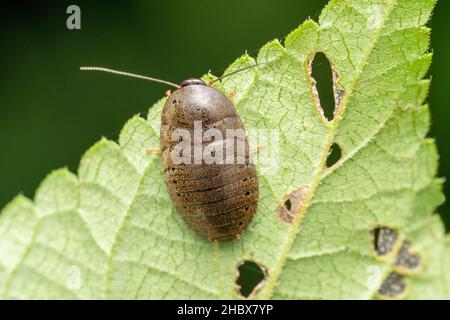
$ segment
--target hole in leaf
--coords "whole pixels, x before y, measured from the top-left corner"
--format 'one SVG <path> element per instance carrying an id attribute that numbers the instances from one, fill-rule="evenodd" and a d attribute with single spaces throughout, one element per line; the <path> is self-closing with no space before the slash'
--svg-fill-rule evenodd
<path id="1" fill-rule="evenodd" d="M 339 145 L 335 143 L 331 146 L 330 151 L 326 163 L 327 167 L 331 167 L 332 166 L 339 161 L 342 155 L 341 149 Z"/>
<path id="2" fill-rule="evenodd" d="M 257 292 L 262 286 L 267 275 L 266 271 L 258 264 L 250 260 L 246 260 L 241 263 L 238 267 L 238 273 L 236 281 L 237 289 L 238 294 L 243 297 L 247 298 L 257 293 Z"/>
<path id="3" fill-rule="evenodd" d="M 405 241 L 402 245 L 397 256 L 395 265 L 399 272 L 414 273 L 420 269 L 421 265 L 421 260 L 422 260 L 420 255 L 411 253 L 411 242 Z"/>
<path id="4" fill-rule="evenodd" d="M 288 195 L 280 204 L 277 209 L 277 215 L 283 222 L 288 223 L 292 223 L 296 214 L 298 213 L 303 203 L 303 200 L 309 188 L 304 187 L 295 190 Z"/>
<path id="5" fill-rule="evenodd" d="M 333 71 L 329 60 L 326 55 L 322 52 L 317 52 L 314 57 L 311 64 L 312 76 L 316 82 L 316 89 L 318 93 L 320 103 L 320 107 L 324 115 L 327 120 L 332 120 L 334 117 L 335 107 L 336 105 L 334 95 L 334 86 Z"/>
<path id="6" fill-rule="evenodd" d="M 396 241 L 398 237 L 398 232 L 395 230 L 384 226 L 376 228 L 371 232 L 373 239 L 374 250 L 377 256 L 383 257 L 391 253 L 394 248 Z"/>
<path id="7" fill-rule="evenodd" d="M 291 200 L 288 198 L 285 202 L 285 204 L 284 205 L 287 210 L 291 211 L 292 203 L 291 205 Z"/>
<path id="8" fill-rule="evenodd" d="M 380 296 L 388 298 L 399 298 L 403 296 L 406 292 L 406 284 L 405 280 L 403 276 L 395 272 L 393 272 L 389 274 L 389 275 L 384 281 L 381 286 L 378 292 Z"/>

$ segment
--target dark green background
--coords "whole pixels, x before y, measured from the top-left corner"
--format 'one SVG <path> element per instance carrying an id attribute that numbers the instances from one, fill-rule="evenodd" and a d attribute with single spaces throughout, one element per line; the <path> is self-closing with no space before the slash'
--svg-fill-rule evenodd
<path id="1" fill-rule="evenodd" d="M 247 50 L 252 55 L 256 55 L 259 48 L 268 41 L 277 38 L 282 39 L 308 17 L 317 19 L 325 0 L 293 0 L 289 1 L 247 0 L 214 1 L 210 0 L 152 0 L 148 1 L 60 1 L 53 3 L 42 1 L 16 1 L 14 5 L 2 6 L 0 15 L 0 208 L 20 192 L 31 197 L 39 182 L 53 169 L 66 166 L 75 172 L 81 155 L 102 136 L 115 139 L 126 120 L 136 113 L 146 114 L 148 107 L 163 95 L 167 87 L 142 81 L 94 73 L 82 73 L 77 70 L 80 65 L 104 65 L 155 76 L 176 82 L 189 77 L 202 75 L 211 69 L 215 74 L 221 74 L 228 64 Z M 433 78 L 430 99 L 433 121 L 430 135 L 436 138 L 441 156 L 440 175 L 450 177 L 450 151 L 447 139 L 450 135 L 450 127 L 447 122 L 450 116 L 450 38 L 449 0 L 440 0 L 432 21 L 432 42 L 434 57 L 431 73 Z M 66 9 L 69 4 L 80 5 L 82 13 L 82 31 L 71 31 L 66 28 Z M 439 209 L 450 228 L 449 205 L 444 205 Z M 450 191 L 447 183 L 445 191 L 448 198 Z"/>

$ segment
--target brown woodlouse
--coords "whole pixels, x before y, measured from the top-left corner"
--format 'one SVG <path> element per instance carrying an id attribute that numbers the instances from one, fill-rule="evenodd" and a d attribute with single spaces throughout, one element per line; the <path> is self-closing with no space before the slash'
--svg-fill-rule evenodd
<path id="1" fill-rule="evenodd" d="M 199 79 L 190 79 L 183 81 L 180 85 L 157 79 L 100 67 L 82 67 L 81 70 L 91 70 L 102 71 L 149 80 L 166 84 L 177 88 L 173 93 L 168 92 L 168 97 L 163 108 L 160 136 L 160 145 L 163 158 L 164 177 L 169 194 L 175 208 L 188 226 L 202 236 L 214 242 L 224 242 L 239 238 L 249 225 L 256 213 L 259 195 L 258 180 L 255 165 L 251 162 L 247 136 L 234 135 L 232 143 L 227 144 L 230 130 L 240 130 L 244 133 L 244 126 L 232 102 L 219 91 L 211 86 L 212 83 L 227 76 L 250 68 L 244 68 L 226 75 L 207 84 Z M 214 135 L 207 139 L 201 141 L 202 157 L 199 161 L 194 161 L 196 148 L 194 127 L 196 122 L 201 124 L 201 136 L 210 129 L 216 130 L 218 138 Z M 222 150 L 224 161 L 212 163 L 203 158 L 203 150 L 212 150 L 212 155 Z M 190 148 L 179 152 L 177 148 L 183 140 L 179 136 L 174 140 L 174 135 L 181 130 L 190 134 L 192 140 L 183 142 Z M 178 153 L 191 161 L 175 159 L 173 153 Z M 236 150 L 239 143 L 244 146 L 244 153 L 240 153 Z M 224 159 L 230 145 L 232 158 Z M 182 153 L 186 150 L 190 153 L 190 157 Z"/>

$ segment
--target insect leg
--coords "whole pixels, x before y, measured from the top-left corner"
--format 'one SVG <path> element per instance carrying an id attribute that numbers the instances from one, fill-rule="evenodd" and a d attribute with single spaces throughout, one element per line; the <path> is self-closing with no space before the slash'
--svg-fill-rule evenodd
<path id="1" fill-rule="evenodd" d="M 250 156 L 252 157 L 261 152 L 261 150 L 265 147 L 259 146 L 256 147 L 256 148 L 250 151 Z"/>
<path id="2" fill-rule="evenodd" d="M 227 94 L 227 98 L 230 100 L 232 100 L 235 96 L 236 95 L 235 91 L 231 91 L 231 92 Z"/>
<path id="3" fill-rule="evenodd" d="M 159 148 L 149 148 L 145 150 L 147 151 L 146 152 L 152 153 L 155 154 L 159 154 L 161 153 L 161 149 Z"/>

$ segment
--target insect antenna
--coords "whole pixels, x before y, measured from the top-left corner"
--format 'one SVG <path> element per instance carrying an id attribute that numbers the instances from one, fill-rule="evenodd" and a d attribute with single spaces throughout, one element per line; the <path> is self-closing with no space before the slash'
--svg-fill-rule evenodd
<path id="1" fill-rule="evenodd" d="M 210 81 L 208 84 L 210 86 L 216 82 L 221 80 L 227 77 L 241 72 L 244 71 L 257 67 L 266 63 L 260 63 L 258 64 L 257 64 L 246 67 L 233 71 L 215 79 Z"/>
<path id="2" fill-rule="evenodd" d="M 83 66 L 79 68 L 82 71 L 97 71 L 115 74 L 129 77 L 141 79 L 155 82 L 167 85 L 174 87 L 178 89 L 180 88 L 180 86 L 174 83 L 167 81 L 159 79 L 141 75 L 123 71 L 116 70 L 108 68 L 103 67 L 91 66 Z"/>

